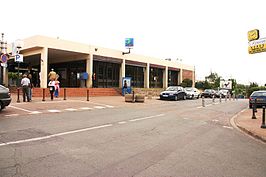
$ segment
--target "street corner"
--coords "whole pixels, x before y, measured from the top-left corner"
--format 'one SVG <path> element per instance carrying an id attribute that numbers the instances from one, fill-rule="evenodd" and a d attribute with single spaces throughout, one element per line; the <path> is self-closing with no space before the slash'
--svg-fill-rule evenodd
<path id="1" fill-rule="evenodd" d="M 262 109 L 257 109 L 257 111 L 255 115 L 256 117 L 256 119 L 252 119 L 253 113 L 252 114 L 252 109 L 247 109 L 249 108 L 245 109 L 237 115 L 234 121 L 235 121 L 236 126 L 244 132 L 254 137 L 255 138 L 260 140 L 266 143 L 266 130 L 265 128 L 261 128 L 262 122 Z"/>

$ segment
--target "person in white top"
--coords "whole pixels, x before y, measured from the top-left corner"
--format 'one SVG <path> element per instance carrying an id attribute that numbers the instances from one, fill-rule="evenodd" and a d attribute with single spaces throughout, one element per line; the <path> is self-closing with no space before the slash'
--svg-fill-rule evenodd
<path id="1" fill-rule="evenodd" d="M 49 81 L 48 85 L 49 87 L 51 98 L 52 101 L 53 99 L 55 88 L 55 82 L 56 81 L 52 80 L 50 81 Z"/>
<path id="2" fill-rule="evenodd" d="M 26 97 L 27 97 L 27 101 L 29 102 L 30 102 L 29 92 L 29 88 L 30 82 L 29 77 L 28 79 L 26 74 L 23 74 L 23 80 L 22 78 L 21 83 L 23 94 L 23 102 L 24 102 L 26 101 Z"/>

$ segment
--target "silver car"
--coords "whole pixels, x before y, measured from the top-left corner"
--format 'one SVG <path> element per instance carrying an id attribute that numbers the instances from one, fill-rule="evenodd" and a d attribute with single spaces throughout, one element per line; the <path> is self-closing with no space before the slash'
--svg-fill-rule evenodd
<path id="1" fill-rule="evenodd" d="M 190 99 L 192 99 L 197 98 L 197 100 L 200 96 L 200 91 L 196 88 L 191 87 L 187 87 L 186 86 L 185 91 L 187 95 L 187 98 Z"/>

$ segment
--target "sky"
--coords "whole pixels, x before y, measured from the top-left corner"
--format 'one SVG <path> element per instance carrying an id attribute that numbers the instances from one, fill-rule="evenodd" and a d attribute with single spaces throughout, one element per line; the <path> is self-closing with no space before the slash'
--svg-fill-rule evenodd
<path id="1" fill-rule="evenodd" d="M 134 38 L 134 47 L 131 53 L 164 59 L 169 58 L 177 62 L 195 66 L 196 74 L 196 80 L 202 80 L 212 72 L 215 72 L 225 80 L 232 78 L 236 79 L 237 83 L 248 84 L 253 81 L 261 85 L 266 84 L 266 53 L 248 54 L 248 43 L 247 32 L 254 29 L 259 29 L 261 38 L 266 37 L 266 0 L 170 0 L 85 0 L 23 0 L 1 0 L 1 21 L 0 32 L 5 34 L 5 38 L 9 44 L 17 39 L 22 39 L 36 35 L 41 35 L 79 42 L 89 44 L 125 51 L 124 42 L 125 38 Z"/>

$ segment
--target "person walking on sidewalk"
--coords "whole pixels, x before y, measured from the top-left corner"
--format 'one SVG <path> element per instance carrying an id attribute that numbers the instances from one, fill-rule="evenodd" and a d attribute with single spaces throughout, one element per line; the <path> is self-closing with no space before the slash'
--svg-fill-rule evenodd
<path id="1" fill-rule="evenodd" d="M 57 75 L 55 71 L 53 70 L 55 69 L 51 69 L 51 70 L 48 75 L 49 81 L 55 81 L 56 79 L 56 75 Z"/>
<path id="2" fill-rule="evenodd" d="M 32 87 L 33 89 L 32 75 L 30 74 L 28 74 L 28 77 L 30 81 L 29 87 L 28 91 L 29 89 L 29 98 L 31 102 L 32 100 Z"/>
<path id="3" fill-rule="evenodd" d="M 59 91 L 60 87 L 59 86 L 60 82 L 58 81 L 58 77 L 55 81 L 55 91 L 54 95 L 57 99 L 59 95 Z"/>
<path id="4" fill-rule="evenodd" d="M 23 94 L 23 102 L 24 102 L 26 101 L 26 97 L 27 97 L 27 101 L 29 102 L 30 102 L 29 92 L 29 88 L 30 82 L 29 77 L 28 79 L 26 74 L 23 74 L 23 80 L 22 78 L 21 83 Z"/>
<path id="5" fill-rule="evenodd" d="M 53 100 L 53 99 L 55 88 L 55 82 L 56 81 L 52 80 L 51 81 L 50 80 L 48 84 L 49 88 L 51 97 L 52 102 Z"/>

